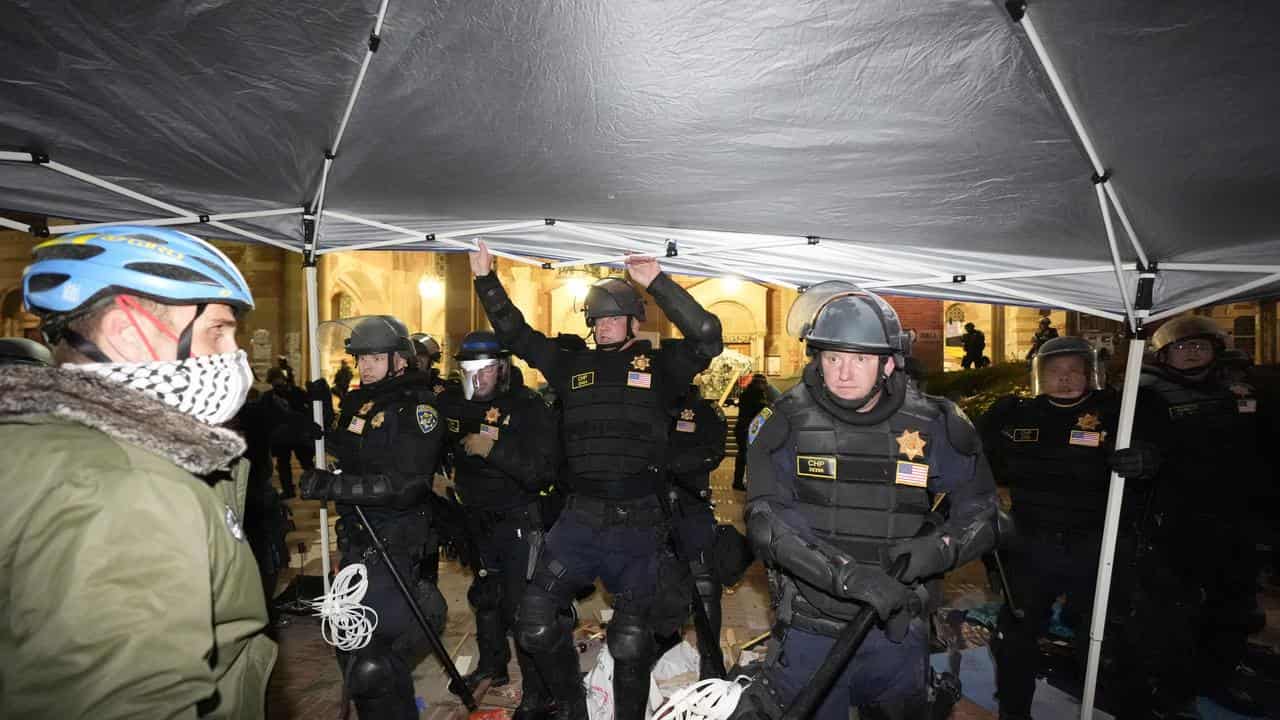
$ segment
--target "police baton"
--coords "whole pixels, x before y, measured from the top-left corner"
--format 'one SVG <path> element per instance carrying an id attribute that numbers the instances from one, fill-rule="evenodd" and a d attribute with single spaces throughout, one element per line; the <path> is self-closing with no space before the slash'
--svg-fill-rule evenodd
<path id="1" fill-rule="evenodd" d="M 877 614 L 871 606 L 863 605 L 842 631 L 808 684 L 793 701 L 782 716 L 782 720 L 808 720 L 829 692 L 831 687 L 856 653 L 877 620 Z M 909 565 L 910 555 L 899 555 L 888 571 L 888 575 L 897 581 L 901 580 Z M 936 511 L 947 493 L 939 493 L 935 499 L 931 512 Z M 926 523 L 916 536 L 924 535 L 933 530 L 932 524 Z"/>
<path id="2" fill-rule="evenodd" d="M 478 706 L 470 690 L 449 655 L 438 635 L 428 622 L 416 599 L 404 581 L 374 528 L 368 521 L 360 505 L 352 505 L 369 535 L 376 550 L 386 565 L 397 585 L 405 597 L 414 615 L 424 631 L 436 654 L 452 681 L 451 686 L 455 684 L 462 691 L 457 694 L 469 711 L 476 711 Z"/>
<path id="3" fill-rule="evenodd" d="M 659 502 L 669 526 L 669 538 L 676 556 L 690 570 L 689 587 L 692 592 L 692 613 L 697 634 L 708 640 L 711 647 L 705 649 L 709 655 L 715 668 L 714 674 L 716 679 L 725 679 L 725 664 L 719 636 L 715 631 L 697 588 L 690 557 L 686 552 L 677 527 L 674 509 L 679 503 L 674 489 L 665 499 L 659 492 Z"/>

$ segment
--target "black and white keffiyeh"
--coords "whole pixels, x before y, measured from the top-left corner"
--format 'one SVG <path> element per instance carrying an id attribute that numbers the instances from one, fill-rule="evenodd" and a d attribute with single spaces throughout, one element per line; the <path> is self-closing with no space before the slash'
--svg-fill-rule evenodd
<path id="1" fill-rule="evenodd" d="M 190 358 L 180 361 L 165 361 L 145 363 L 99 363 L 63 366 L 68 369 L 92 373 L 139 391 L 156 399 L 207 424 L 220 425 L 233 418 L 245 401 L 254 377 L 244 350 L 229 353 Z"/>

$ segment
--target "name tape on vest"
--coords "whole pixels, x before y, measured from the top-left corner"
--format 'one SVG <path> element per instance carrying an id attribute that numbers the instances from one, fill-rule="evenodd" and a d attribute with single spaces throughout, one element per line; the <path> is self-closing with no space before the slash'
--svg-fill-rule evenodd
<path id="1" fill-rule="evenodd" d="M 832 456 L 796 456 L 796 473 L 800 476 L 821 478 L 834 480 L 837 476 L 837 459 Z"/>
<path id="2" fill-rule="evenodd" d="M 571 389 L 576 390 L 593 385 L 595 381 L 595 371 L 590 371 L 574 375 L 571 379 Z"/>

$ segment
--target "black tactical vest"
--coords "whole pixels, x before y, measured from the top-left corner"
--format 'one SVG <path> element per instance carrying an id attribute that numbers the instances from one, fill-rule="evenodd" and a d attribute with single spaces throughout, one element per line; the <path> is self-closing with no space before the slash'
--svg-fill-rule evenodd
<path id="1" fill-rule="evenodd" d="M 499 469 L 480 456 L 467 454 L 459 445 L 462 438 L 473 433 L 488 435 L 497 440 L 505 433 L 511 432 L 512 417 L 516 417 L 518 426 L 522 410 L 531 402 L 543 402 L 526 388 L 516 387 L 488 401 L 466 400 L 460 389 L 450 388 L 440 400 L 441 410 L 445 417 L 446 427 L 446 446 L 452 449 L 455 459 L 455 487 L 462 503 L 467 507 L 491 510 L 502 510 L 529 504 L 537 500 L 537 494 L 529 492 L 518 480 Z"/>
<path id="2" fill-rule="evenodd" d="M 1009 486 L 1014 514 L 1021 532 L 1095 532 L 1103 527 L 1110 477 L 1107 455 L 1114 442 L 1118 406 L 1114 394 L 1095 392 L 1073 407 L 1057 407 L 1044 397 L 1019 399 L 1001 418 L 996 456 L 999 461 L 1000 480 Z"/>
<path id="3" fill-rule="evenodd" d="M 929 511 L 927 485 L 929 466 L 935 444 L 948 442 L 944 432 L 936 437 L 927 430 L 943 413 L 915 390 L 909 391 L 901 408 L 886 421 L 861 427 L 838 420 L 820 408 L 802 384 L 775 404 L 775 411 L 785 415 L 792 431 L 789 442 L 796 452 L 797 509 L 805 516 L 816 535 L 840 548 L 861 563 L 881 566 L 883 550 L 892 544 L 915 536 Z"/>
<path id="4" fill-rule="evenodd" d="M 1157 443 L 1164 450 L 1159 474 L 1162 488 L 1157 494 L 1160 509 L 1205 514 L 1218 514 L 1238 509 L 1239 501 L 1265 481 L 1258 459 L 1257 401 L 1250 386 L 1242 383 L 1230 385 L 1212 381 L 1188 384 L 1180 383 L 1158 371 L 1145 368 L 1139 384 L 1148 402 L 1155 401 L 1154 412 L 1165 413 L 1168 423 L 1164 429 L 1168 437 L 1148 437 L 1143 435 L 1141 426 L 1135 429 L 1144 440 Z M 1223 483 L 1214 489 L 1205 483 Z M 1223 486 L 1230 486 L 1232 491 L 1223 491 Z"/>
<path id="5" fill-rule="evenodd" d="M 397 459 L 406 455 L 395 451 L 396 443 L 421 439 L 423 427 L 431 428 L 442 421 L 434 404 L 434 395 L 424 387 L 422 374 L 414 372 L 407 373 L 351 392 L 344 397 L 331 430 L 326 435 L 326 452 L 334 457 L 342 472 L 356 475 L 400 473 L 418 475 L 430 479 L 435 467 L 421 468 L 396 467 Z M 364 511 L 372 523 L 404 514 L 390 509 L 367 506 Z M 342 505 L 338 507 L 340 513 L 347 514 Z"/>
<path id="6" fill-rule="evenodd" d="M 564 448 L 571 484 L 575 492 L 594 497 L 623 500 L 649 496 L 655 492 L 656 474 L 651 469 L 662 465 L 670 420 L 665 407 L 664 375 L 659 369 L 661 352 L 642 341 L 623 351 L 581 351 L 572 354 L 562 395 Z"/>

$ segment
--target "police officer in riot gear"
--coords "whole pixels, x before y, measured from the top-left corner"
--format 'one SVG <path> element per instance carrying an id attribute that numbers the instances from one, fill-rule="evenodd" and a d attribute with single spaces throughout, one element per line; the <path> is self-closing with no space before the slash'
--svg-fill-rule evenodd
<path id="1" fill-rule="evenodd" d="M 719 641 L 721 622 L 721 601 L 722 587 L 713 555 L 716 538 L 716 520 L 711 503 L 710 472 L 719 466 L 725 455 L 727 423 L 720 409 L 702 397 L 697 386 L 693 385 L 689 389 L 677 411 L 671 430 L 669 472 L 671 490 L 675 493 L 673 532 L 678 535 L 678 548 L 692 573 L 697 596 L 693 601 L 702 603 L 710 627 L 705 629 L 695 624 L 700 658 L 700 679 L 723 676 L 724 668 L 714 669 L 715 657 L 710 651 Z"/>
<path id="2" fill-rule="evenodd" d="M 468 560 L 475 575 L 468 597 L 475 613 L 479 660 L 476 670 L 465 678 L 473 689 L 486 679 L 495 687 L 508 683 L 509 636 L 532 569 L 530 559 L 542 542 L 543 531 L 538 492 L 552 483 L 558 465 L 557 438 L 558 427 L 554 415 L 538 394 L 518 383 L 513 384 L 510 355 L 493 332 L 477 331 L 465 336 L 455 357 L 462 370 L 462 384 L 446 391 L 439 400 L 447 431 L 446 448 L 454 455 L 455 484 L 469 540 Z M 522 701 L 514 716 L 521 719 L 541 717 L 551 700 L 528 653 L 516 649 L 523 679 Z"/>
<path id="3" fill-rule="evenodd" d="M 362 385 L 344 397 L 335 424 L 327 436 L 327 452 L 336 458 L 338 471 L 315 470 L 305 474 L 300 484 L 304 498 L 337 502 L 339 511 L 338 536 L 342 564 L 364 563 L 370 581 L 363 603 L 378 612 L 378 623 L 370 644 L 356 652 L 339 654 L 346 686 L 361 718 L 418 718 L 411 670 L 426 652 L 425 639 L 406 599 L 375 549 L 368 533 L 376 531 L 403 578 L 418 578 L 414 590 L 419 607 L 438 629 L 444 627 L 445 601 L 434 585 L 422 580 L 417 567 L 436 543 L 430 531 L 432 480 L 445 430 L 432 395 L 411 363 L 415 352 L 404 324 L 391 316 L 372 316 L 357 324 L 347 342 L 347 351 L 356 358 Z M 365 528 L 351 506 L 360 505 L 372 527 Z"/>
<path id="4" fill-rule="evenodd" d="M 1108 388 L 1094 347 L 1079 337 L 1055 337 L 1044 342 L 1032 359 L 1031 387 L 1033 398 L 1010 395 L 996 401 L 979 422 L 985 451 L 997 480 L 1009 488 L 1018 536 L 1008 539 L 1004 557 L 1008 580 L 1021 617 L 1016 616 L 1008 603 L 1002 609 L 993 648 L 998 667 L 997 682 L 1001 718 L 1029 718 L 1040 659 L 1038 639 L 1048 628 L 1055 599 L 1064 592 L 1081 654 L 1087 652 L 1087 641 L 1110 478 L 1107 456 L 1114 442 L 1119 410 L 1118 396 Z"/>
<path id="5" fill-rule="evenodd" d="M 666 541 L 663 510 L 658 499 L 666 478 L 670 415 L 692 380 L 722 349 L 720 323 L 648 257 L 632 256 L 625 262 L 631 279 L 648 291 L 686 338 L 660 350 L 634 336 L 646 308 L 633 286 L 618 278 L 601 279 L 590 288 L 583 308 L 596 342 L 595 350 L 573 351 L 533 330 L 509 299 L 493 271 L 488 249 L 481 242 L 471 258 L 477 294 L 502 343 L 544 373 L 563 406 L 562 441 L 573 495 L 550 533 L 519 612 L 517 642 L 536 659 L 555 700 L 557 717 L 586 718 L 585 697 L 572 638 L 572 620 L 568 612 L 575 591 L 600 577 L 614 597 L 614 614 L 608 628 L 607 645 L 615 661 L 614 686 L 615 715 L 620 720 L 639 720 L 645 713 L 650 673 L 657 651 L 655 633 L 667 636 L 675 629 L 651 627 L 649 616 Z"/>
<path id="6" fill-rule="evenodd" d="M 1057 329 L 1052 326 L 1052 322 L 1050 318 L 1046 316 L 1041 318 L 1037 330 L 1033 336 L 1032 341 L 1032 345 L 1027 354 L 1026 358 L 1029 362 L 1041 350 L 1044 344 L 1055 338 L 1059 338 L 1059 333 Z"/>
<path id="7" fill-rule="evenodd" d="M 737 713 L 777 717 L 806 686 L 850 618 L 868 604 L 880 618 L 818 709 L 815 718 L 844 720 L 851 706 L 858 707 L 862 717 L 919 718 L 927 716 L 928 633 L 922 584 L 980 556 L 994 545 L 995 490 L 976 430 L 950 401 L 920 394 L 901 370 L 910 345 L 893 308 L 877 296 L 844 282 L 827 282 L 811 287 L 789 311 L 788 332 L 804 340 L 810 358 L 800 382 L 757 418 L 749 437 L 747 527 L 752 546 L 769 569 L 777 607 L 777 623 L 762 676 L 746 690 Z M 950 510 L 926 535 L 927 516 L 942 497 Z M 910 558 L 900 582 L 884 570 L 902 554 Z"/>
<path id="8" fill-rule="evenodd" d="M 440 344 L 434 337 L 427 333 L 413 333 L 410 337 L 413 344 L 416 368 L 427 377 L 427 386 L 438 396 L 445 392 L 447 384 L 440 372 L 439 365 L 442 356 Z"/>
<path id="9" fill-rule="evenodd" d="M 1224 376 L 1218 363 L 1225 349 L 1224 335 L 1212 319 L 1201 316 L 1182 316 L 1163 324 L 1152 336 L 1155 362 L 1142 368 L 1133 446 L 1115 453 L 1113 466 L 1122 476 L 1151 479 L 1150 508 L 1144 530 L 1147 562 L 1140 563 L 1134 615 L 1138 637 L 1129 644 L 1143 647 L 1151 686 L 1129 694 L 1163 706 L 1188 704 L 1197 690 L 1230 710 L 1245 715 L 1262 715 L 1264 708 L 1245 691 L 1236 675 L 1256 608 L 1256 529 L 1249 508 L 1272 472 L 1259 443 L 1275 441 L 1263 435 L 1262 407 L 1251 386 Z M 1168 627 L 1188 628 L 1188 632 L 1168 633 Z"/>

